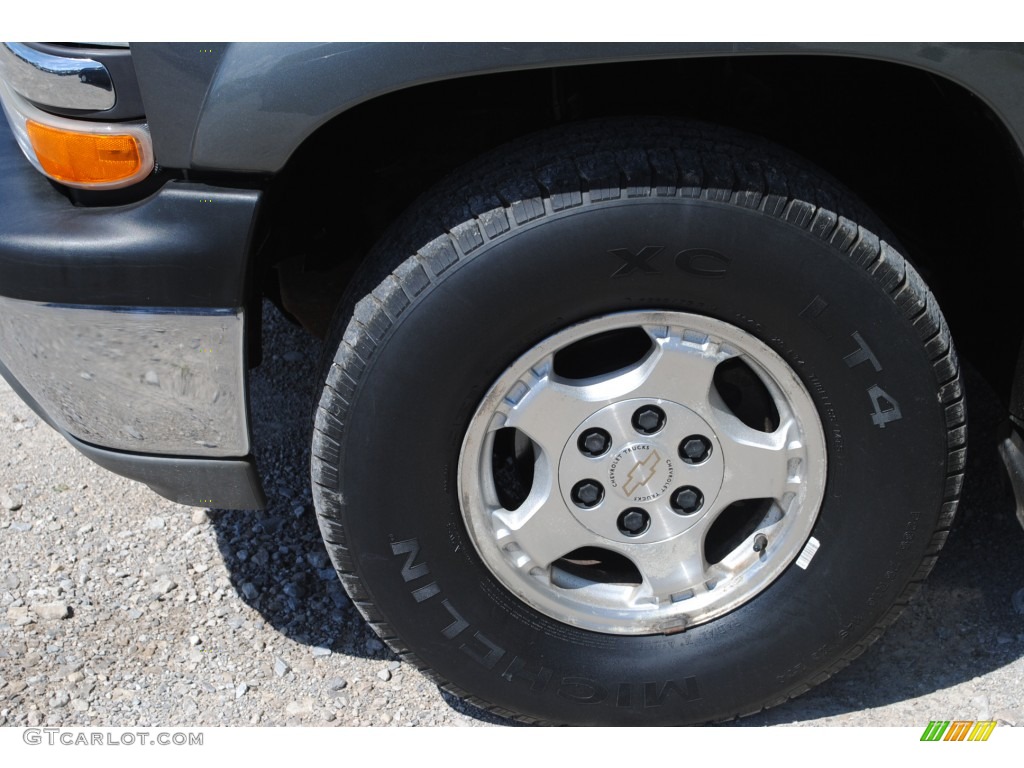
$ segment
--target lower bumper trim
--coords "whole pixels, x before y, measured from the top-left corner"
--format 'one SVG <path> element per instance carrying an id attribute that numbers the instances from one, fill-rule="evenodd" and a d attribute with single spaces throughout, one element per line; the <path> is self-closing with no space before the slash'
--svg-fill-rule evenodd
<path id="1" fill-rule="evenodd" d="M 91 460 L 108 470 L 145 484 L 158 494 L 180 504 L 222 509 L 265 509 L 266 501 L 253 458 L 249 457 L 238 459 L 212 459 L 178 458 L 122 453 L 96 447 L 68 437 L 73 446 Z"/>
<path id="2" fill-rule="evenodd" d="M 181 504 L 224 509 L 265 509 L 266 499 L 254 459 L 250 456 L 238 458 L 203 458 L 145 455 L 118 451 L 95 446 L 78 439 L 56 424 L 4 365 L 0 361 L 0 377 L 4 378 L 27 405 L 86 457 L 105 468 L 130 479 L 144 483 L 161 496 Z"/>

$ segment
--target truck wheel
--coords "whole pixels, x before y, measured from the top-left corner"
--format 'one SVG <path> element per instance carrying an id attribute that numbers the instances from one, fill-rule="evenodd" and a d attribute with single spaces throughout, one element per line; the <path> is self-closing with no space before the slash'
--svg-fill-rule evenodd
<path id="1" fill-rule="evenodd" d="M 754 712 L 805 691 L 854 659 L 891 624 L 932 566 L 952 520 L 960 487 L 965 431 L 957 359 L 934 298 L 870 213 L 835 182 L 774 145 L 709 126 L 650 119 L 571 126 L 506 148 L 459 172 L 423 198 L 378 246 L 336 320 L 313 434 L 312 478 L 321 528 L 335 566 L 359 610 L 390 646 L 449 690 L 502 714 L 554 723 L 603 724 L 701 723 Z"/>

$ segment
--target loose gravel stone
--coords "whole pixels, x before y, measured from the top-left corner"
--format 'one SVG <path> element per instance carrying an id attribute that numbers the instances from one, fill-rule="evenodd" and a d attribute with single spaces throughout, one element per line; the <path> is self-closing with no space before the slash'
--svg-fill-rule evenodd
<path id="1" fill-rule="evenodd" d="M 329 562 L 329 559 L 326 552 L 322 550 L 316 550 L 306 554 L 306 560 L 314 569 L 321 570 L 325 569 Z"/>
<path id="2" fill-rule="evenodd" d="M 1012 599 L 1012 603 L 1015 611 L 1019 614 L 1024 614 L 1024 587 L 1015 592 Z"/>
<path id="3" fill-rule="evenodd" d="M 303 716 L 311 714 L 314 711 L 315 703 L 312 698 L 307 698 L 300 702 L 289 702 L 286 706 L 286 711 L 289 716 Z"/>
<path id="4" fill-rule="evenodd" d="M 328 690 L 333 692 L 342 690 L 346 688 L 348 684 L 346 680 L 340 677 L 332 677 L 327 681 L 326 686 Z"/>
<path id="5" fill-rule="evenodd" d="M 386 682 L 391 680 L 392 674 L 389 669 L 382 669 L 377 672 L 376 676 L 381 680 Z"/>
<path id="6" fill-rule="evenodd" d="M 32 604 L 30 607 L 31 611 L 39 618 L 45 620 L 58 620 L 70 617 L 70 608 L 66 603 L 58 602 Z"/>
<path id="7" fill-rule="evenodd" d="M 240 699 L 246 694 L 249 689 L 247 684 L 241 682 L 235 689 L 235 698 Z"/>
<path id="8" fill-rule="evenodd" d="M 4 494 L 0 496 L 0 506 L 9 511 L 16 511 L 22 508 L 22 501 L 9 495 Z"/>
<path id="9" fill-rule="evenodd" d="M 321 657 L 330 656 L 332 652 L 329 648 L 317 646 L 312 649 L 312 655 L 315 657 Z"/>
<path id="10" fill-rule="evenodd" d="M 166 595 L 177 588 L 179 585 L 168 577 L 162 577 L 152 584 L 151 590 L 158 595 Z"/>
<path id="11" fill-rule="evenodd" d="M 989 698 L 983 695 L 972 699 L 971 702 L 975 709 L 976 720 L 987 720 L 991 719 L 990 705 Z"/>
<path id="12" fill-rule="evenodd" d="M 284 677 L 292 669 L 281 657 L 275 657 L 274 666 L 274 673 L 279 677 Z"/>

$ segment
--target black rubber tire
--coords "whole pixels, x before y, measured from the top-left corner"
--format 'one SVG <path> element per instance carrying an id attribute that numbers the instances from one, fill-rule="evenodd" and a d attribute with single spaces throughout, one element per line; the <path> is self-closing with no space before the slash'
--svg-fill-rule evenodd
<path id="1" fill-rule="evenodd" d="M 356 606 L 387 643 L 447 689 L 487 709 L 528 721 L 586 724 L 675 724 L 717 721 L 761 710 L 807 690 L 852 661 L 891 624 L 932 567 L 954 517 L 964 463 L 965 425 L 957 359 L 935 299 L 865 207 L 820 171 L 766 142 L 713 127 L 653 119 L 570 126 L 505 148 L 456 174 L 422 199 L 377 247 L 336 320 L 313 437 L 312 479 L 320 525 L 331 557 Z M 515 357 L 569 324 L 606 313 L 641 308 L 706 314 L 733 324 L 766 341 L 799 374 L 820 413 L 828 450 L 827 494 L 812 533 L 822 544 L 808 570 L 791 566 L 763 593 L 721 618 L 669 636 L 614 636 L 579 630 L 539 614 L 504 590 L 480 560 L 462 522 L 456 474 L 463 435 L 484 393 Z M 675 254 L 705 248 L 722 256 L 676 262 Z M 657 245 L 631 266 L 610 251 L 637 252 Z M 863 344 L 875 359 L 856 354 Z"/>

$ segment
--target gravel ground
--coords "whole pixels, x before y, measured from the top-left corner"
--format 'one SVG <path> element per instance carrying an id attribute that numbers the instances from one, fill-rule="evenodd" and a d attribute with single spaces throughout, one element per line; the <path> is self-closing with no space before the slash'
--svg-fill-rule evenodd
<path id="1" fill-rule="evenodd" d="M 190 509 L 164 500 L 145 487 L 106 472 L 80 456 L 0 383 L 0 725 L 184 726 L 193 725 L 512 725 L 452 698 L 391 654 L 367 628 L 339 586 L 319 537 L 308 487 L 307 421 L 319 347 L 267 305 L 265 361 L 252 377 L 255 446 L 270 503 L 265 512 Z M 1024 725 L 1024 539 L 994 448 L 999 409 L 983 382 L 969 375 L 972 454 L 960 521 L 924 591 L 899 621 L 860 661 L 802 698 L 739 723 L 743 725 L 925 725 L 931 719 L 999 719 L 1002 723 Z"/>

